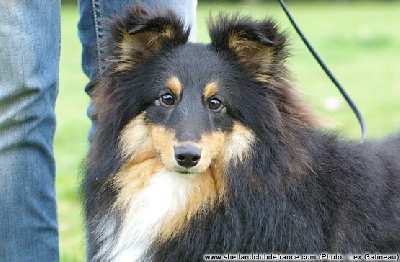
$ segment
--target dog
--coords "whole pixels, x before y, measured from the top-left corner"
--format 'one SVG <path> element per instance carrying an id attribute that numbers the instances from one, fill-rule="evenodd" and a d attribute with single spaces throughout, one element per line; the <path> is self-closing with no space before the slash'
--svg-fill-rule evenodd
<path id="1" fill-rule="evenodd" d="M 110 24 L 110 36 L 103 48 L 106 59 L 103 71 L 93 81 L 92 95 L 97 126 L 86 161 L 85 174 L 82 184 L 90 250 L 88 258 L 92 261 L 203 261 L 203 254 L 254 253 L 308 254 L 324 252 L 343 254 L 372 252 L 387 253 L 400 252 L 400 135 L 395 135 L 379 140 L 360 143 L 345 140 L 321 128 L 318 120 L 296 92 L 285 63 L 289 54 L 286 36 L 271 19 L 257 21 L 245 16 L 221 14 L 208 23 L 211 44 L 188 43 L 189 28 L 170 10 L 154 11 L 139 3 L 128 8 L 125 14 L 115 17 Z"/>

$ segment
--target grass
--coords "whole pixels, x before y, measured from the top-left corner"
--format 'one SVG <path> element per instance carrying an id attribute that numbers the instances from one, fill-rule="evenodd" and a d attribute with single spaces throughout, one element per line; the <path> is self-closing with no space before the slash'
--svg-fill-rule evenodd
<path id="1" fill-rule="evenodd" d="M 400 49 L 400 31 L 396 29 L 400 21 L 400 4 L 392 2 L 383 4 L 350 4 L 343 2 L 332 4 L 289 4 L 293 14 L 309 39 L 358 105 L 366 120 L 370 138 L 382 136 L 400 129 Z M 61 262 L 85 261 L 85 243 L 81 208 L 78 193 L 80 164 L 86 153 L 88 146 L 86 136 L 90 124 L 85 115 L 88 99 L 83 90 L 87 80 L 80 70 L 80 59 L 81 51 L 76 28 L 78 13 L 76 6 L 66 6 L 62 7 L 62 43 L 60 73 L 60 89 L 56 109 L 58 124 L 55 140 L 55 150 L 57 165 L 57 190 L 60 231 L 60 240 Z M 283 13 L 276 4 L 262 3 L 242 5 L 234 4 L 199 4 L 198 11 L 198 42 L 208 42 L 208 36 L 204 23 L 210 12 L 215 15 L 219 10 L 234 12 L 240 11 L 256 18 L 262 18 L 268 15 L 273 17 L 279 23 L 281 28 L 287 30 L 292 47 L 292 57 L 287 61 L 295 76 L 295 81 L 313 108 L 329 123 L 330 127 L 353 139 L 359 139 L 360 135 L 359 127 L 355 118 L 331 82 L 328 80 L 294 33 Z"/>

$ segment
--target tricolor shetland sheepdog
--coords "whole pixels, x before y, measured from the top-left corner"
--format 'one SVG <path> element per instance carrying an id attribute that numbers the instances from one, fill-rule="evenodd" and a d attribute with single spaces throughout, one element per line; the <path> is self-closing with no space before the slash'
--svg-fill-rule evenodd
<path id="1" fill-rule="evenodd" d="M 306 254 L 322 252 L 339 253 L 387 253 L 400 251 L 400 136 L 395 136 L 377 141 L 362 143 L 346 141 L 322 131 L 312 113 L 298 96 L 289 79 L 289 73 L 284 63 L 288 53 L 285 34 L 279 32 L 275 23 L 270 20 L 255 21 L 247 17 L 223 14 L 209 22 L 210 45 L 187 43 L 189 31 L 172 11 L 151 11 L 138 4 L 127 9 L 126 14 L 114 19 L 110 27 L 110 38 L 105 46 L 106 62 L 105 69 L 93 82 L 94 115 L 99 123 L 87 158 L 86 173 L 83 184 L 91 261 L 202 261 L 203 254 L 248 253 L 265 253 Z"/>

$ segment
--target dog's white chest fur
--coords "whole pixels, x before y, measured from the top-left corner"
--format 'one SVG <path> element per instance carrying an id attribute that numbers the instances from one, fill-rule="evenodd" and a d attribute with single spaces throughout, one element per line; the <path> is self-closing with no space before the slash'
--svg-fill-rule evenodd
<path id="1" fill-rule="evenodd" d="M 180 208 L 186 204 L 187 200 L 187 195 L 186 193 L 190 186 L 186 178 L 177 173 L 159 172 L 149 181 L 149 185 L 144 188 L 132 201 L 127 211 L 119 233 L 118 239 L 110 254 L 111 259 L 116 262 L 135 261 L 144 261 L 150 259 L 147 255 L 147 251 L 156 238 L 167 216 L 170 216 L 177 212 Z"/>

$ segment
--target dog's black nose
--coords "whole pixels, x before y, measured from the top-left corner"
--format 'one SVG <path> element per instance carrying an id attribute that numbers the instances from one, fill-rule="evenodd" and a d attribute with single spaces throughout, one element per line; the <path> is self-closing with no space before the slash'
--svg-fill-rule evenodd
<path id="1" fill-rule="evenodd" d="M 197 165 L 201 158 L 201 151 L 198 147 L 190 145 L 183 145 L 181 146 L 175 147 L 175 157 L 179 165 L 186 168 L 189 168 Z"/>

